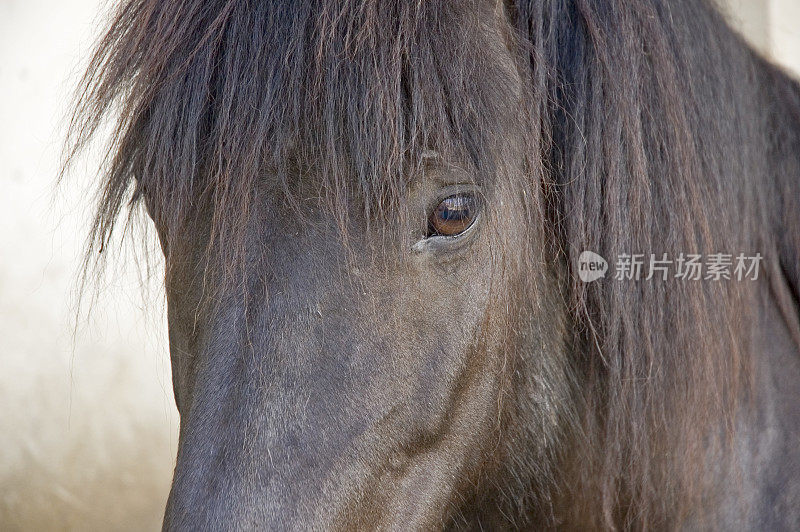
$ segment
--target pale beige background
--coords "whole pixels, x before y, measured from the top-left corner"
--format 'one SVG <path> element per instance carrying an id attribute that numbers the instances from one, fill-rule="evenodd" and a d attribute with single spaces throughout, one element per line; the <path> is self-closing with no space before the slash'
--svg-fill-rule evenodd
<path id="1" fill-rule="evenodd" d="M 739 26 L 747 36 L 762 53 L 787 66 L 795 72 L 800 73 L 800 0 L 718 0 L 729 14 L 732 21 Z"/>
<path id="2" fill-rule="evenodd" d="M 101 0 L 0 0 L 0 257 L 0 530 L 158 530 L 175 451 L 177 415 L 172 400 L 157 254 L 149 292 L 143 294 L 132 256 L 126 252 L 106 277 L 89 318 L 81 317 L 75 336 L 74 282 L 90 210 L 91 158 L 74 175 L 58 196 L 52 195 L 69 92 L 99 28 Z M 800 0 L 730 0 L 730 14 L 763 52 L 800 72 Z"/>
<path id="3" fill-rule="evenodd" d="M 145 313 L 139 280 L 129 255 L 111 267 L 89 318 L 76 319 L 73 293 L 90 207 L 91 175 L 86 170 L 96 158 L 79 166 L 67 185 L 53 195 L 68 97 L 98 27 L 99 0 L 0 0 L 0 530 L 158 530 L 175 452 L 177 414 L 173 405 L 163 318 L 163 301 L 156 282 Z M 73 336 L 73 324 L 80 324 Z"/>

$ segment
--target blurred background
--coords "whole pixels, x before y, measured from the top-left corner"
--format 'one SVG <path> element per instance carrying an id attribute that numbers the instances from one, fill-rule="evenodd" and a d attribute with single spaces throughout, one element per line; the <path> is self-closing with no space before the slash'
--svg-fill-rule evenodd
<path id="1" fill-rule="evenodd" d="M 92 154 L 76 167 L 69 180 L 56 191 L 55 183 L 70 97 L 96 37 L 103 26 L 109 3 L 96 0 L 0 0 L 0 254 L 0 488 L 0 530 L 158 530 L 168 490 L 177 442 L 177 417 L 171 389 L 159 252 L 152 253 L 149 272 L 142 264 L 142 254 L 133 252 L 135 242 L 109 253 L 116 256 L 102 281 L 86 291 L 80 311 L 77 307 L 77 279 L 94 196 L 93 173 L 103 154 Z M 720 0 L 730 19 L 762 53 L 800 74 L 800 0 Z"/>

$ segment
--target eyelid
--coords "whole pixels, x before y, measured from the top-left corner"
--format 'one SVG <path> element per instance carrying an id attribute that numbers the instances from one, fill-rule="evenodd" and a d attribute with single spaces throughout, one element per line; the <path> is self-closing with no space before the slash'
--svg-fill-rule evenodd
<path id="1" fill-rule="evenodd" d="M 479 186 L 475 184 L 462 182 L 447 185 L 442 188 L 436 196 L 432 197 L 426 206 L 426 212 L 430 213 L 441 203 L 448 198 L 457 195 L 472 195 L 476 200 L 479 209 L 481 208 L 485 200 L 481 190 Z"/>

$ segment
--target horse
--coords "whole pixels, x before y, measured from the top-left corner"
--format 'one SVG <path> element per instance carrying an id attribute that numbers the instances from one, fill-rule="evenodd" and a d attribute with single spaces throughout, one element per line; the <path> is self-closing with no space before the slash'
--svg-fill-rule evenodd
<path id="1" fill-rule="evenodd" d="M 87 259 L 99 264 L 120 222 L 140 214 L 151 219 L 164 254 L 169 346 L 181 435 L 163 529 L 797 529 L 800 510 L 800 85 L 745 44 L 710 0 L 483 0 L 409 2 L 390 0 L 121 0 L 80 84 L 67 146 L 70 161 L 111 128 Z M 724 266 L 743 256 L 761 258 L 744 278 Z M 699 275 L 679 275 L 691 256 L 701 257 Z M 644 262 L 652 271 L 640 277 L 624 266 Z"/>

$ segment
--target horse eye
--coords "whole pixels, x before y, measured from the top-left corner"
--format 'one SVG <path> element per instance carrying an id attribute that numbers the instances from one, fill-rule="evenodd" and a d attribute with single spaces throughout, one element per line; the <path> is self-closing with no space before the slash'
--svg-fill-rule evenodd
<path id="1" fill-rule="evenodd" d="M 440 202 L 430 215 L 428 221 L 428 237 L 440 235 L 443 236 L 455 236 L 460 234 L 467 230 L 473 223 L 478 213 L 477 205 L 477 201 L 474 195 L 470 194 L 456 194 L 446 198 Z"/>

